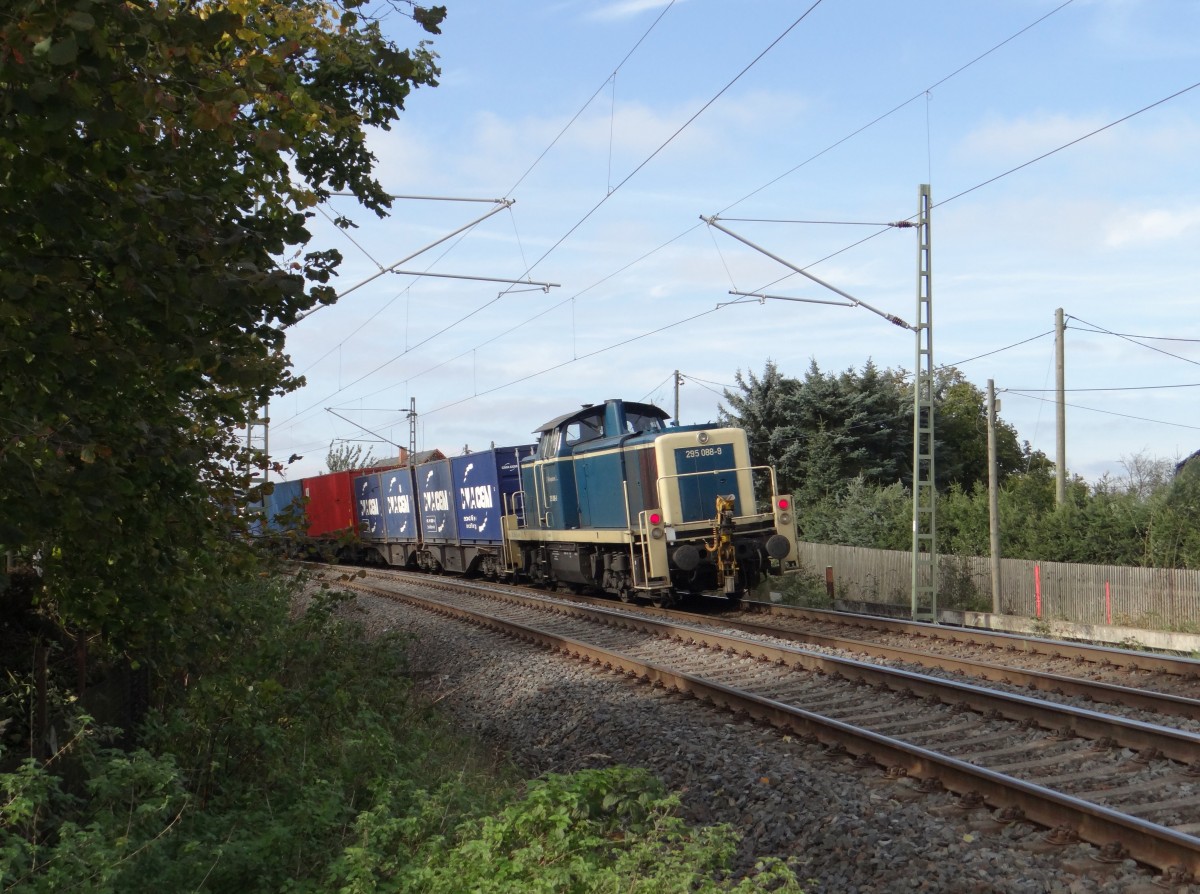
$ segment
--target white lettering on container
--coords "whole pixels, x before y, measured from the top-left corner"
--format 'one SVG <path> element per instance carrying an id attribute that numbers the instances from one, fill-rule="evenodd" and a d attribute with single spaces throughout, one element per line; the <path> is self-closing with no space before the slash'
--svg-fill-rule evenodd
<path id="1" fill-rule="evenodd" d="M 461 505 L 462 510 L 473 509 L 485 509 L 490 508 L 494 506 L 491 486 L 486 485 L 465 487 L 460 491 Z"/>
<path id="2" fill-rule="evenodd" d="M 440 511 L 448 511 L 449 507 L 448 490 L 439 490 L 437 491 L 427 491 L 423 496 L 423 507 L 425 512 Z"/>

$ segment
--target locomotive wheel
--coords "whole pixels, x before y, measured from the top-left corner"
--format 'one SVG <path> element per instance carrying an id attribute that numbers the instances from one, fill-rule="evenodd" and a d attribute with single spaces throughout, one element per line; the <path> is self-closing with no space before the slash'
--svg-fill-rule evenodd
<path id="1" fill-rule="evenodd" d="M 634 599 L 633 591 L 629 588 L 621 588 L 618 593 L 620 600 L 625 603 L 631 603 Z"/>

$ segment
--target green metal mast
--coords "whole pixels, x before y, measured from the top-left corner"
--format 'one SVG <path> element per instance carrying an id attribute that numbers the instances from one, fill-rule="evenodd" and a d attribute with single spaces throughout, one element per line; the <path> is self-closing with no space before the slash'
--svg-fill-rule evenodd
<path id="1" fill-rule="evenodd" d="M 917 321 L 913 328 L 916 334 L 916 359 L 914 377 L 914 435 L 912 484 L 913 488 L 913 525 L 911 610 L 913 619 L 937 621 L 937 577 L 935 462 L 934 407 L 935 384 L 933 364 L 931 238 L 930 216 L 931 204 L 930 185 L 924 184 L 919 187 L 917 291 Z"/>

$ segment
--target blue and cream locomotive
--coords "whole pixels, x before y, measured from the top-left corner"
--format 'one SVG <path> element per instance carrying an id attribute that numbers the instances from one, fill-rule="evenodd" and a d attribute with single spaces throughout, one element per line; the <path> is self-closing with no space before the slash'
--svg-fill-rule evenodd
<path id="1" fill-rule="evenodd" d="M 717 593 L 736 598 L 756 585 L 764 574 L 795 568 L 797 552 L 790 496 L 777 494 L 773 469 L 752 466 L 744 429 L 707 425 L 667 427 L 668 414 L 654 405 L 611 400 L 555 418 L 539 428 L 535 455 L 521 460 L 521 490 L 504 524 L 509 566 L 533 582 L 602 590 L 627 600 L 636 597 L 667 604 L 683 593 Z M 771 489 L 769 503 L 759 507 L 754 488 L 756 477 Z"/>

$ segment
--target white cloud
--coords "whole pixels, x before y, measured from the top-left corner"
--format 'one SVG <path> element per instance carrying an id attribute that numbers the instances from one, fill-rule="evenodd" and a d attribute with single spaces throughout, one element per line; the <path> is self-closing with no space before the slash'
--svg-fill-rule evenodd
<path id="1" fill-rule="evenodd" d="M 1200 206 L 1183 209 L 1155 209 L 1138 212 L 1127 212 L 1109 223 L 1105 242 L 1108 246 L 1117 248 L 1134 245 L 1142 245 L 1175 240 L 1185 235 L 1200 231 Z"/>
<path id="2" fill-rule="evenodd" d="M 607 3 L 591 11 L 588 16 L 589 19 L 600 21 L 609 21 L 630 18 L 648 10 L 659 9 L 670 5 L 670 0 L 618 0 L 618 2 Z"/>
<path id="3" fill-rule="evenodd" d="M 1043 113 L 1034 116 L 1005 120 L 992 117 L 967 134 L 959 144 L 958 154 L 975 158 L 996 158 L 1024 161 L 1057 148 L 1096 130 L 1108 122 L 1096 116 L 1075 116 Z M 1108 139 L 1102 133 L 1091 140 Z"/>

